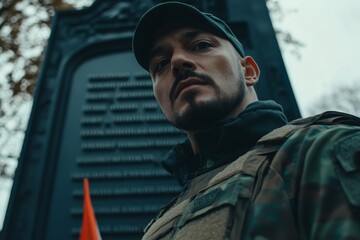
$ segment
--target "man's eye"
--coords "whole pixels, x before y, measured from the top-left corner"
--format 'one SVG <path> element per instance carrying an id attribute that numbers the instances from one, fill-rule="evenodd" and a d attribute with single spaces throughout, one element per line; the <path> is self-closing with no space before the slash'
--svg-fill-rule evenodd
<path id="1" fill-rule="evenodd" d="M 197 42 L 192 49 L 193 51 L 206 49 L 210 47 L 212 47 L 212 46 L 209 42 L 203 41 L 199 42 Z"/>
<path id="2" fill-rule="evenodd" d="M 162 60 L 157 63 L 156 64 L 154 68 L 154 72 L 157 73 L 162 71 L 166 66 L 169 62 L 169 60 L 168 59 L 164 59 Z"/>

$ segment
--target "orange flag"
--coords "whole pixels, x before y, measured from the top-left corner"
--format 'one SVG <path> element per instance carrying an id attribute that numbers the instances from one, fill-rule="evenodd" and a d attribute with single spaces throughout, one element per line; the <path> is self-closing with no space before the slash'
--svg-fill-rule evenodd
<path id="1" fill-rule="evenodd" d="M 83 210 L 83 214 L 81 230 L 80 235 L 80 240 L 101 240 L 100 232 L 99 231 L 94 212 L 91 201 L 89 189 L 89 183 L 87 178 L 85 178 L 83 182 L 84 184 L 84 189 Z"/>

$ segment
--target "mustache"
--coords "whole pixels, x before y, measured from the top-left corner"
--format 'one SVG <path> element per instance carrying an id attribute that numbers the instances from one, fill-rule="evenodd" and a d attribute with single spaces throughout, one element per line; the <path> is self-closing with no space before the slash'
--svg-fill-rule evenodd
<path id="1" fill-rule="evenodd" d="M 175 76 L 175 80 L 170 90 L 169 95 L 171 102 L 174 100 L 175 96 L 176 89 L 180 82 L 190 77 L 195 77 L 199 79 L 205 84 L 211 84 L 214 82 L 212 78 L 205 74 L 195 72 L 195 71 L 190 70 L 186 70 L 180 73 Z"/>

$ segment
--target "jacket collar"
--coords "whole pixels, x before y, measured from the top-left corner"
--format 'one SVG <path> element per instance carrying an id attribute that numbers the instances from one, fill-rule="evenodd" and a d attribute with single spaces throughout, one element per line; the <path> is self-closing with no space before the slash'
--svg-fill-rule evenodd
<path id="1" fill-rule="evenodd" d="M 188 181 L 197 176 L 205 172 L 209 171 L 222 165 L 230 163 L 251 149 L 261 137 L 273 130 L 286 124 L 287 120 L 282 110 L 282 107 L 273 101 L 258 101 L 251 104 L 235 118 L 230 118 L 219 121 L 209 128 L 194 135 L 199 147 L 199 154 L 195 155 L 193 154 L 189 140 L 174 146 L 166 158 L 162 163 L 165 169 L 176 177 L 180 185 L 186 186 Z"/>

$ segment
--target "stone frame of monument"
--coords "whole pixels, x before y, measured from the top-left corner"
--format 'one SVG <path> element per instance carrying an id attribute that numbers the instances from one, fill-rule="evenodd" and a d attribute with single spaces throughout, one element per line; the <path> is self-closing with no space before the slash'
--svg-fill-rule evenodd
<path id="1" fill-rule="evenodd" d="M 100 230 L 103 239 L 138 239 L 145 225 L 159 210 L 165 204 L 181 190 L 174 178 L 162 169 L 160 161 L 166 154 L 173 144 L 183 141 L 185 137 L 183 133 L 169 125 L 158 107 L 154 98 L 149 74 L 138 66 L 131 52 L 131 38 L 136 22 L 145 11 L 159 1 L 146 1 L 98 0 L 91 6 L 82 10 L 60 11 L 54 17 L 51 34 L 39 77 L 31 115 L 16 173 L 8 209 L 0 239 L 77 239 L 80 230 L 82 209 L 82 178 L 89 178 L 92 199 Z M 264 1 L 249 2 L 244 0 L 199 0 L 197 1 L 184 1 L 221 17 L 227 21 L 244 45 L 246 54 L 253 56 L 260 66 L 262 73 L 257 89 L 260 99 L 273 99 L 282 104 L 289 119 L 301 117 L 296 103 Z"/>

